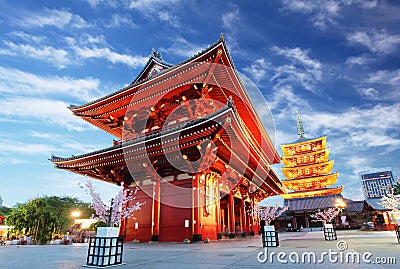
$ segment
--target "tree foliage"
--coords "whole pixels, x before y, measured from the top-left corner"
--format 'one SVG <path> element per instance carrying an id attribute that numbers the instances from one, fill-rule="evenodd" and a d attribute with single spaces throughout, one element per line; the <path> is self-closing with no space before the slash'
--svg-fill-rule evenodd
<path id="1" fill-rule="evenodd" d="M 380 201 L 379 204 L 395 212 L 396 212 L 400 211 L 400 194 L 394 195 L 396 194 L 389 194 L 385 196 L 384 195 L 381 199 L 381 203 Z"/>
<path id="2" fill-rule="evenodd" d="M 393 190 L 393 195 L 400 195 L 400 182 L 398 182 L 394 185 Z"/>
<path id="3" fill-rule="evenodd" d="M 6 206 L 1 206 L 0 209 L 0 216 L 7 216 L 12 212 L 12 208 L 4 207 Z"/>
<path id="4" fill-rule="evenodd" d="M 282 207 L 280 207 L 277 205 L 273 207 L 271 206 L 260 206 L 258 210 L 258 214 L 261 220 L 264 220 L 267 224 L 267 225 L 271 223 L 271 221 L 272 221 L 278 217 L 283 213 L 288 210 L 288 206 Z"/>
<path id="5" fill-rule="evenodd" d="M 15 231 L 20 234 L 31 235 L 34 243 L 45 244 L 56 234 L 61 234 L 66 232 L 73 222 L 74 220 L 71 216 L 71 212 L 74 210 L 80 210 L 83 218 L 87 218 L 92 214 L 92 210 L 88 208 L 88 204 L 83 202 L 76 198 L 51 196 L 49 197 L 45 196 L 45 197 L 33 199 L 23 204 L 17 204 L 6 220 L 6 224 L 13 226 Z"/>
<path id="6" fill-rule="evenodd" d="M 90 205 L 95 211 L 98 217 L 94 218 L 108 224 L 106 225 L 110 226 L 115 224 L 118 225 L 121 220 L 125 218 L 129 217 L 134 219 L 133 214 L 136 211 L 141 209 L 141 206 L 145 203 L 137 202 L 132 205 L 128 205 L 135 200 L 135 196 L 137 192 L 137 188 L 133 191 L 127 188 L 122 187 L 118 194 L 113 198 L 111 200 L 111 205 L 109 206 L 106 205 L 101 198 L 100 193 L 96 192 L 92 183 L 89 179 L 84 186 L 80 182 L 79 186 L 86 191 L 86 193 L 90 195 L 92 199 L 92 204 Z"/>
<path id="7" fill-rule="evenodd" d="M 313 219 L 310 221 L 315 222 L 321 221 L 324 222 L 331 223 L 334 219 L 335 217 L 339 215 L 340 211 L 340 209 L 338 208 L 329 208 L 322 211 L 317 212 L 314 214 L 310 214 L 309 216 Z"/>

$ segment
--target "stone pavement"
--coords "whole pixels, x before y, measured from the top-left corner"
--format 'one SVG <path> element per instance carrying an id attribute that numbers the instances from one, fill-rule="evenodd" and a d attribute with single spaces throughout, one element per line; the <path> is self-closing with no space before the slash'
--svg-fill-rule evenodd
<path id="1" fill-rule="evenodd" d="M 338 231 L 338 241 L 324 241 L 322 232 L 305 232 L 283 233 L 279 234 L 280 242 L 280 247 L 268 249 L 268 260 L 264 263 L 260 263 L 257 258 L 260 252 L 264 254 L 260 236 L 248 237 L 243 239 L 223 240 L 216 242 L 205 243 L 201 242 L 189 244 L 177 243 L 160 243 L 156 244 L 142 243 L 138 244 L 124 243 L 123 265 L 115 267 L 120 269 L 137 268 L 171 268 L 175 269 L 188 268 L 281 268 L 289 267 L 296 268 L 340 268 L 399 268 L 400 260 L 400 247 L 394 232 L 378 232 Z M 23 269 L 81 268 L 86 262 L 88 244 L 74 244 L 69 246 L 59 245 L 33 246 L 0 246 L 0 268 Z M 377 264 L 376 261 L 384 261 L 393 263 L 395 258 L 397 264 L 385 265 Z M 355 263 L 356 259 L 352 255 L 360 252 L 360 263 Z M 348 247 L 343 252 L 339 251 L 337 243 L 341 241 L 340 247 Z M 361 258 L 365 253 L 370 263 L 365 263 Z M 329 253 L 337 252 L 336 256 L 329 257 Z M 349 262 L 345 262 L 347 253 L 349 253 Z M 265 255 L 260 255 L 260 259 L 264 259 Z M 311 253 L 315 253 L 314 261 Z M 298 258 L 299 263 L 294 263 Z M 324 263 L 318 263 L 318 259 Z"/>

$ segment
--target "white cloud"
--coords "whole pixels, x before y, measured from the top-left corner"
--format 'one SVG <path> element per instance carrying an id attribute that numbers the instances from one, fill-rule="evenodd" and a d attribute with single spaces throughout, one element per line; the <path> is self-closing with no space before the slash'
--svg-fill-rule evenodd
<path id="1" fill-rule="evenodd" d="M 86 101 L 94 99 L 99 93 L 99 80 L 91 78 L 79 79 L 75 79 L 67 77 L 42 77 L 31 73 L 27 73 L 16 69 L 6 68 L 0 66 L 0 92 L 9 93 L 16 93 L 17 90 L 19 95 L 45 95 L 47 96 L 60 94 L 77 98 L 77 99 Z"/>
<path id="2" fill-rule="evenodd" d="M 28 44 L 16 44 L 12 42 L 5 41 L 6 48 L 2 49 L 0 47 L 0 54 L 15 56 L 19 56 L 23 55 L 29 58 L 37 59 L 43 61 L 50 63 L 60 68 L 64 68 L 66 65 L 70 64 L 70 60 L 69 60 L 67 51 L 49 46 L 42 46 L 38 47 L 32 46 Z"/>
<path id="3" fill-rule="evenodd" d="M 110 20 L 110 23 L 105 27 L 112 28 L 117 28 L 125 26 L 135 28 L 139 27 L 134 23 L 129 15 L 115 14 L 113 14 Z"/>
<path id="4" fill-rule="evenodd" d="M 124 64 L 128 66 L 133 68 L 137 68 L 142 66 L 148 61 L 148 57 L 137 56 L 133 56 L 125 54 L 120 54 L 111 50 L 110 48 L 86 47 L 81 48 L 76 46 L 74 49 L 77 55 L 82 58 L 94 58 L 105 59 L 112 63 L 117 63 Z"/>
<path id="5" fill-rule="evenodd" d="M 39 155 L 49 155 L 53 152 L 57 150 L 58 150 L 58 148 L 52 145 L 47 144 L 49 143 L 44 144 L 32 143 L 24 143 L 26 142 L 15 141 L 1 140 L 0 142 L 0 146 L 2 149 L 2 153 L 20 154 Z"/>
<path id="6" fill-rule="evenodd" d="M 199 44 L 194 44 L 181 37 L 177 37 L 179 38 L 175 38 L 173 44 L 168 48 L 160 48 L 161 53 L 162 52 L 166 52 L 168 54 L 172 54 L 180 56 L 187 57 L 186 58 L 194 56 L 197 53 L 203 50 L 203 49 L 208 46 L 203 44 L 197 45 Z"/>
<path id="7" fill-rule="evenodd" d="M 270 73 L 269 80 L 274 83 L 275 90 L 286 85 L 299 84 L 309 91 L 315 92 L 315 85 L 322 80 L 322 65 L 319 61 L 308 56 L 309 50 L 303 50 L 297 47 L 295 48 L 281 48 L 277 46 L 273 46 L 271 49 L 273 53 L 279 57 L 279 64 L 275 64 L 267 62 L 262 58 L 255 60 L 251 65 L 244 68 L 244 71 L 252 77 L 257 83 L 266 77 Z"/>
<path id="8" fill-rule="evenodd" d="M 223 27 L 231 31 L 235 31 L 235 30 L 237 27 L 237 23 L 239 23 L 240 19 L 239 9 L 237 8 L 236 7 L 233 11 L 224 13 L 222 16 Z"/>
<path id="9" fill-rule="evenodd" d="M 269 69 L 270 63 L 267 63 L 264 58 L 261 58 L 256 60 L 249 66 L 244 68 L 243 70 L 253 78 L 257 83 L 266 78 L 267 71 L 268 67 Z"/>
<path id="10" fill-rule="evenodd" d="M 299 0 L 283 0 L 283 10 L 288 10 L 294 12 L 298 12 L 310 15 L 310 19 L 314 26 L 321 29 L 325 29 L 328 25 L 334 23 L 335 19 L 339 14 L 340 8 L 341 10 L 342 5 L 340 1 L 330 0 L 327 1 L 323 0 L 307 0 L 303 1 Z"/>
<path id="11" fill-rule="evenodd" d="M 400 43 L 400 35 L 391 35 L 384 29 L 379 31 L 374 29 L 367 31 L 358 31 L 351 33 L 347 35 L 347 39 L 350 44 L 359 44 L 366 47 L 375 53 L 390 54 L 398 50 Z"/>
<path id="12" fill-rule="evenodd" d="M 342 13 L 344 8 L 352 5 L 358 7 L 358 8 L 369 9 L 375 8 L 378 4 L 378 0 L 282 0 L 283 7 L 282 8 L 283 11 L 299 12 L 310 16 L 310 20 L 314 26 L 321 29 L 325 29 L 328 25 L 336 24 L 337 17 L 338 19 Z"/>
<path id="13" fill-rule="evenodd" d="M 346 64 L 351 66 L 354 65 L 358 65 L 362 66 L 367 65 L 374 61 L 374 60 L 371 56 L 366 54 L 362 54 L 362 55 L 350 57 L 346 60 Z"/>
<path id="14" fill-rule="evenodd" d="M 12 31 L 14 32 L 10 32 L 9 35 L 15 37 L 19 38 L 29 43 L 33 42 L 34 43 L 39 43 L 43 41 L 46 37 L 42 36 L 37 36 L 28 34 L 22 31 Z"/>
<path id="15" fill-rule="evenodd" d="M 47 133 L 43 132 L 31 131 L 30 136 L 36 138 L 47 141 L 47 142 L 51 141 L 59 145 L 59 150 L 71 152 L 76 153 L 74 152 L 83 153 L 92 152 L 105 147 L 105 146 L 91 144 L 79 142 L 70 138 L 68 135 L 63 134 L 63 135 L 55 133 Z"/>
<path id="16" fill-rule="evenodd" d="M 74 52 L 78 58 L 85 59 L 95 58 L 100 59 L 104 59 L 114 64 L 124 64 L 130 67 L 134 68 L 143 67 L 146 62 L 148 61 L 148 57 L 137 56 L 133 56 L 126 54 L 121 54 L 112 50 L 102 37 L 95 37 L 88 35 L 78 40 L 71 38 L 66 39 L 69 45 Z"/>
<path id="17" fill-rule="evenodd" d="M 26 160 L 25 160 L 14 158 L 4 157 L 0 157 L 0 164 L 2 164 L 9 165 L 7 164 L 13 165 L 17 165 L 26 163 L 30 163 Z"/>
<path id="18" fill-rule="evenodd" d="M 360 95 L 368 99 L 373 100 L 383 100 L 395 102 L 400 100 L 400 93 L 399 89 L 400 85 L 400 69 L 395 70 L 380 70 L 366 75 L 361 79 L 357 81 L 358 85 L 357 90 Z"/>
<path id="19" fill-rule="evenodd" d="M 180 0 L 149 0 L 145 1 L 139 0 L 132 0 L 130 3 L 129 8 L 137 10 L 143 14 L 146 17 L 151 20 L 156 18 L 160 21 L 168 24 L 174 27 L 180 27 L 181 25 L 179 18 L 179 16 L 175 15 L 182 1 Z"/>
<path id="20" fill-rule="evenodd" d="M 389 85 L 399 87 L 400 85 L 400 69 L 398 69 L 393 71 L 389 70 L 381 70 L 371 74 L 367 80 L 367 82 L 372 83 L 377 83 Z"/>
<path id="21" fill-rule="evenodd" d="M 339 144 L 346 145 L 346 151 L 350 148 L 356 148 L 363 149 L 371 147 L 378 147 L 382 146 L 389 151 L 396 150 L 400 145 L 400 138 L 397 131 L 400 127 L 400 123 L 398 120 L 400 117 L 400 104 L 392 105 L 378 105 L 368 108 L 352 108 L 342 113 L 333 114 L 324 112 L 303 114 L 301 118 L 305 121 L 316 123 L 307 128 L 315 133 L 323 133 L 338 134 L 344 141 Z"/>
<path id="22" fill-rule="evenodd" d="M 321 68 L 321 64 L 318 60 L 312 59 L 308 56 L 309 50 L 303 50 L 297 47 L 292 49 L 288 48 L 281 48 L 277 46 L 273 46 L 271 50 L 277 54 L 277 55 L 281 55 L 287 57 L 287 58 L 292 60 L 292 62 L 301 64 L 302 65 L 308 68 L 316 70 L 320 70 Z M 316 73 L 317 77 L 321 77 L 320 76 L 319 72 Z"/>
<path id="23" fill-rule="evenodd" d="M 0 114 L 14 119 L 27 120 L 39 120 L 44 124 L 51 124 L 64 127 L 70 130 L 82 131 L 91 127 L 90 125 L 81 119 L 72 116 L 71 111 L 67 108 L 68 104 L 62 101 L 44 99 L 33 97 L 16 97 L 14 98 L 10 98 L 0 99 L 0 105 L 1 109 Z"/>
<path id="24" fill-rule="evenodd" d="M 371 87 L 367 87 L 369 88 L 358 88 L 357 90 L 360 95 L 368 98 L 375 99 L 379 93 L 377 90 Z"/>
<path id="25" fill-rule="evenodd" d="M 318 60 L 312 59 L 308 56 L 309 51 L 298 48 L 281 48 L 276 46 L 272 46 L 272 51 L 277 55 L 288 59 L 289 63 L 273 67 L 274 71 L 274 75 L 272 76 L 271 81 L 275 82 L 278 87 L 282 85 L 297 83 L 301 85 L 306 89 L 313 92 L 316 92 L 315 86 L 318 82 L 322 80 L 322 64 Z"/>
<path id="26" fill-rule="evenodd" d="M 21 17 L 18 21 L 19 25 L 20 25 L 26 28 L 51 26 L 59 28 L 63 28 L 67 26 L 74 28 L 84 28 L 89 26 L 87 22 L 82 18 L 78 15 L 72 13 L 64 9 L 58 10 L 45 8 L 40 12 L 31 12 L 33 13 L 25 12 L 21 12 Z"/>

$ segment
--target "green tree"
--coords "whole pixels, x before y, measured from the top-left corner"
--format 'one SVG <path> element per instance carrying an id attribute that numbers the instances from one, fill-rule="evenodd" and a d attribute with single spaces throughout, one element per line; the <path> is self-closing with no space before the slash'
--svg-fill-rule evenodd
<path id="1" fill-rule="evenodd" d="M 88 204 L 83 202 L 76 198 L 66 197 L 61 197 L 53 196 L 49 197 L 45 196 L 45 197 L 33 199 L 24 204 L 17 204 L 6 220 L 6 224 L 14 226 L 14 229 L 20 234 L 25 234 L 32 235 L 33 242 L 41 244 L 46 244 L 56 234 L 61 234 L 66 232 L 73 222 L 73 219 L 71 215 L 72 210 L 80 210 L 82 218 L 87 218 L 94 212 L 88 206 Z"/>
<path id="2" fill-rule="evenodd" d="M 10 208 L 3 206 L 1 207 L 0 208 L 0 216 L 7 216 L 11 213 L 12 209 L 13 208 Z"/>
<path id="3" fill-rule="evenodd" d="M 97 231 L 97 228 L 100 227 L 106 227 L 108 226 L 107 223 L 103 222 L 99 220 L 96 222 L 91 224 L 88 228 L 89 231 Z"/>
<path id="4" fill-rule="evenodd" d="M 400 193 L 400 183 L 399 182 L 395 184 L 393 188 L 393 194 L 395 195 L 399 195 Z"/>

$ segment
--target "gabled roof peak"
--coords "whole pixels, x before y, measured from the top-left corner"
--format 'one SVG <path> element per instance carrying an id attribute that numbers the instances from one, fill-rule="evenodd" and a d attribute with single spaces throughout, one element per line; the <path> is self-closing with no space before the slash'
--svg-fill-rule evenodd
<path id="1" fill-rule="evenodd" d="M 156 59 L 162 62 L 163 62 L 163 60 L 161 52 L 160 52 L 154 48 L 152 48 L 151 53 L 151 57 Z"/>

